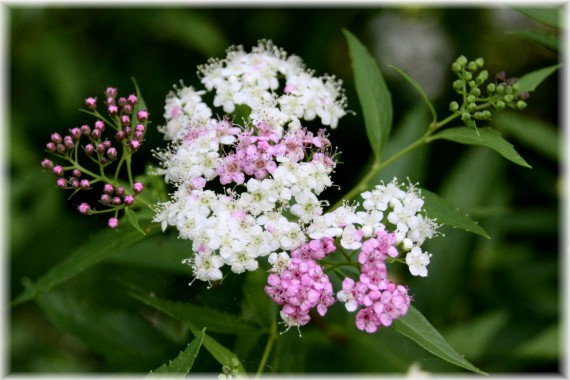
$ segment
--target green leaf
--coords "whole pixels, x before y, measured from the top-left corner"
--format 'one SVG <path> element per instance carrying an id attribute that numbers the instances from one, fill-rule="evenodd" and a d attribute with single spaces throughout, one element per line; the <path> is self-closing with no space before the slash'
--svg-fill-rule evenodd
<path id="1" fill-rule="evenodd" d="M 213 319 L 225 313 L 217 311 L 213 312 L 205 308 L 198 308 L 194 306 L 188 309 L 189 304 L 183 304 L 161 299 L 154 296 L 147 296 L 135 293 L 130 293 L 133 297 L 150 306 L 174 318 L 183 322 L 188 326 L 195 336 L 199 334 L 199 329 L 195 323 L 195 319 L 199 324 L 203 323 L 204 316 L 199 314 L 203 313 Z M 235 367 L 236 365 L 240 372 L 245 373 L 245 370 L 235 354 L 223 346 L 210 336 L 205 333 L 203 341 L 203 344 L 210 353 L 222 366 Z M 235 321 L 239 318 L 233 317 L 234 328 L 238 326 L 237 330 L 241 333 L 247 333 L 251 331 L 259 331 L 258 329 L 246 327 L 241 322 L 236 325 Z M 219 320 L 205 327 L 213 331 L 211 327 L 216 328 L 220 328 L 219 324 Z M 227 332 L 231 327 L 227 329 L 222 328 L 223 332 Z M 221 319 L 227 318 L 227 313 L 225 317 L 221 317 Z"/>
<path id="2" fill-rule="evenodd" d="M 414 341 L 422 347 L 436 356 L 458 366 L 466 369 L 470 371 L 485 375 L 486 373 L 475 367 L 449 345 L 441 335 L 418 310 L 411 306 L 410 307 L 405 317 L 395 320 L 392 326 L 393 329 Z"/>
<path id="3" fill-rule="evenodd" d="M 373 151 L 376 161 L 380 160 L 382 153 L 390 132 L 392 124 L 392 107 L 391 96 L 377 64 L 375 60 L 357 38 L 348 31 L 343 29 L 344 34 L 348 44 L 353 69 L 354 79 L 356 89 L 362 110 L 368 139 Z"/>
<path id="4" fill-rule="evenodd" d="M 59 285 L 97 264 L 117 251 L 133 245 L 148 236 L 160 231 L 160 225 L 153 223 L 145 227 L 147 235 L 143 235 L 138 231 L 127 225 L 121 227 L 117 230 L 106 229 L 93 235 L 85 244 L 75 251 L 68 257 L 54 266 L 43 276 L 34 283 L 28 280 L 26 284 L 26 290 L 17 297 L 12 303 L 14 306 L 30 300 L 37 296 L 40 293 L 49 291 Z"/>
<path id="5" fill-rule="evenodd" d="M 132 80 L 135 87 L 137 99 L 137 102 L 133 109 L 133 115 L 136 115 L 138 111 L 143 110 L 148 110 L 146 106 L 145 102 L 143 98 L 139 87 L 137 82 L 134 77 L 131 77 L 131 81 Z M 138 119 L 134 117 L 133 117 L 131 121 L 131 125 L 133 129 L 134 129 L 137 123 L 139 123 Z M 145 127 L 145 131 L 149 121 L 148 120 L 148 119 L 140 123 L 142 123 Z"/>
<path id="6" fill-rule="evenodd" d="M 553 360 L 554 361 L 559 360 L 560 356 L 560 343 L 561 339 L 560 328 L 558 324 L 554 324 L 544 329 L 536 336 L 518 346 L 514 352 L 515 355 L 522 358 L 531 359 Z"/>
<path id="7" fill-rule="evenodd" d="M 428 217 L 435 218 L 437 222 L 454 228 L 460 229 L 477 234 L 488 239 L 490 238 L 486 231 L 482 228 L 474 221 L 465 214 L 460 211 L 459 208 L 435 194 L 425 189 L 421 189 L 421 193 L 424 199 L 424 209 L 426 210 Z"/>
<path id="8" fill-rule="evenodd" d="M 129 207 L 127 207 L 123 210 L 125 210 L 125 216 L 128 222 L 138 231 L 144 235 L 146 235 L 145 233 L 140 226 L 138 220 L 136 213 L 132 211 Z"/>
<path id="9" fill-rule="evenodd" d="M 465 127 L 459 127 L 455 128 L 450 128 L 431 136 L 427 140 L 430 142 L 437 139 L 443 139 L 452 141 L 463 144 L 472 145 L 479 145 L 488 147 L 496 151 L 507 159 L 519 165 L 529 168 L 531 167 L 516 151 L 510 143 L 502 138 L 500 133 L 488 127 L 475 130 Z"/>
<path id="10" fill-rule="evenodd" d="M 437 120 L 437 115 L 435 109 L 424 90 L 418 82 L 405 72 L 397 67 L 395 66 L 389 65 L 387 66 L 395 70 L 405 79 L 413 86 L 423 99 L 428 107 L 432 115 L 432 123 L 435 123 Z"/>
<path id="11" fill-rule="evenodd" d="M 555 126 L 542 121 L 521 116 L 515 113 L 510 112 L 508 113 L 499 113 L 493 120 L 493 124 L 499 129 L 509 134 L 510 138 L 518 140 L 522 144 L 536 151 L 553 160 L 560 161 L 560 146 L 561 140 L 558 132 Z"/>
<path id="12" fill-rule="evenodd" d="M 520 8 L 518 7 L 514 9 L 523 14 L 545 25 L 557 28 L 561 28 L 561 14 L 559 8 Z"/>
<path id="13" fill-rule="evenodd" d="M 508 33 L 536 43 L 545 47 L 555 52 L 559 52 L 559 39 L 557 36 L 536 31 L 524 30 L 520 30 L 518 31 L 513 31 Z"/>
<path id="14" fill-rule="evenodd" d="M 207 327 L 209 332 L 214 332 L 228 334 L 246 334 L 260 331 L 260 328 L 244 321 L 238 316 L 202 306 L 198 306 L 187 303 L 181 303 L 163 299 L 132 293 L 134 297 L 153 307 L 166 313 L 172 317 L 185 323 L 200 328 Z"/>
<path id="15" fill-rule="evenodd" d="M 561 63 L 531 72 L 518 79 L 519 89 L 518 93 L 528 92 L 533 92 L 545 79 L 561 67 Z"/>
<path id="16" fill-rule="evenodd" d="M 204 338 L 206 328 L 203 328 L 188 345 L 186 349 L 178 355 L 175 359 L 164 364 L 155 370 L 150 372 L 149 376 L 157 374 L 185 374 L 189 373 L 198 354 Z"/>

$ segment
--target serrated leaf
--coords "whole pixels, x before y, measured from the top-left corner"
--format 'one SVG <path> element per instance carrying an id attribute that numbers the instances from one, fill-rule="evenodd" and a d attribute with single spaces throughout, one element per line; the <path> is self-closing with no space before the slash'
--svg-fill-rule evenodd
<path id="1" fill-rule="evenodd" d="M 432 115 L 432 121 L 434 124 L 437 120 L 437 115 L 434 107 L 429 99 L 429 98 L 419 83 L 408 74 L 402 70 L 395 66 L 389 65 L 388 66 L 396 71 L 405 79 L 410 83 L 419 94 L 422 98 L 428 107 Z"/>
<path id="2" fill-rule="evenodd" d="M 461 355 L 454 350 L 445 340 L 441 335 L 418 310 L 411 305 L 405 317 L 395 320 L 392 325 L 393 329 L 414 341 L 429 352 L 442 359 L 473 372 L 485 375 L 487 374 L 474 366 Z"/>
<path id="3" fill-rule="evenodd" d="M 519 89 L 517 93 L 529 92 L 533 92 L 544 80 L 561 67 L 561 63 L 531 72 L 518 79 Z"/>
<path id="4" fill-rule="evenodd" d="M 190 329 L 195 336 L 199 333 L 199 329 L 192 319 L 200 316 L 185 314 L 189 311 L 184 306 L 188 304 L 181 304 L 166 300 L 163 300 L 156 297 L 147 296 L 135 293 L 131 293 L 132 296 L 145 304 L 165 313 L 166 314 L 185 323 Z M 210 336 L 205 333 L 203 341 L 203 345 L 222 366 L 237 367 L 241 373 L 245 373 L 243 366 L 235 354 L 223 346 Z M 198 308 L 201 310 L 207 310 L 204 308 Z M 210 330 L 210 326 L 205 326 Z"/>
<path id="5" fill-rule="evenodd" d="M 524 8 L 517 7 L 515 10 L 545 25 L 557 28 L 560 28 L 560 24 L 561 16 L 559 8 Z"/>
<path id="6" fill-rule="evenodd" d="M 117 251 L 133 245 L 148 236 L 160 232 L 160 225 L 153 223 L 145 226 L 147 235 L 143 235 L 132 227 L 127 225 L 121 227 L 117 230 L 106 229 L 93 235 L 85 244 L 75 251 L 68 257 L 54 266 L 44 275 L 34 283 L 29 280 L 26 284 L 26 290 L 17 297 L 12 304 L 15 305 L 29 301 L 41 293 L 47 292 L 91 267 L 97 264 Z"/>
<path id="7" fill-rule="evenodd" d="M 357 38 L 348 31 L 344 29 L 342 29 L 348 44 L 352 65 L 355 85 L 362 111 L 368 139 L 373 151 L 376 161 L 380 160 L 382 152 L 388 138 L 392 125 L 392 115 L 393 111 L 392 107 L 391 96 L 381 73 L 375 60 Z"/>
<path id="8" fill-rule="evenodd" d="M 429 137 L 428 142 L 438 139 L 443 139 L 467 145 L 478 145 L 485 146 L 494 150 L 507 159 L 519 165 L 529 168 L 532 167 L 517 153 L 512 144 L 502 138 L 500 133 L 488 127 L 475 130 L 465 127 L 458 127 L 456 128 L 449 128 Z"/>
<path id="9" fill-rule="evenodd" d="M 460 229 L 477 234 L 488 239 L 490 238 L 486 231 L 470 218 L 459 210 L 460 209 L 436 194 L 424 189 L 421 189 L 421 193 L 424 199 L 424 208 L 429 218 L 435 218 L 437 222 L 451 227 Z"/>
<path id="10" fill-rule="evenodd" d="M 553 51 L 558 52 L 559 50 L 559 39 L 557 36 L 536 31 L 522 30 L 517 31 L 512 31 L 507 33 L 513 35 L 514 35 L 522 38 L 536 43 Z"/>
<path id="11" fill-rule="evenodd" d="M 138 220 L 136 213 L 132 211 L 129 207 L 127 207 L 123 210 L 125 211 L 125 216 L 128 222 L 138 231 L 144 235 L 146 235 L 145 233 L 140 226 Z"/>
<path id="12" fill-rule="evenodd" d="M 191 371 L 194 361 L 198 354 L 204 338 L 206 328 L 203 328 L 188 345 L 186 349 L 179 354 L 175 359 L 164 364 L 155 370 L 150 372 L 149 376 L 159 374 L 163 375 L 166 374 L 180 374 L 185 375 Z"/>
<path id="13" fill-rule="evenodd" d="M 155 297 L 148 297 L 133 293 L 134 297 L 166 313 L 172 317 L 185 323 L 190 324 L 198 328 L 206 327 L 211 332 L 230 334 L 246 334 L 254 332 L 258 332 L 262 329 L 254 325 L 246 322 L 239 318 L 239 316 L 202 306 L 198 306 L 187 303 L 176 302 Z"/>

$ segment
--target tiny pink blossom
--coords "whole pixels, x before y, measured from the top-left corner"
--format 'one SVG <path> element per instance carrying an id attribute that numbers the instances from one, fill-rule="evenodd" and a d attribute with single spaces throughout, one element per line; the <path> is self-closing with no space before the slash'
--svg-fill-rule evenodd
<path id="1" fill-rule="evenodd" d="M 134 202 L 135 200 L 133 196 L 134 195 L 129 194 L 125 196 L 123 201 L 127 206 L 131 206 Z"/>
<path id="2" fill-rule="evenodd" d="M 91 210 L 89 204 L 85 203 L 81 203 L 78 207 L 79 212 L 82 214 L 88 214 Z"/>
<path id="3" fill-rule="evenodd" d="M 112 194 L 114 192 L 114 188 L 112 184 L 106 183 L 103 187 L 103 192 L 106 194 Z"/>
<path id="4" fill-rule="evenodd" d="M 66 180 L 63 178 L 58 178 L 56 182 L 56 186 L 61 189 L 62 189 L 66 188 L 67 184 Z"/>
<path id="5" fill-rule="evenodd" d="M 43 159 L 45 160 L 42 160 L 41 164 L 43 168 L 49 170 L 53 169 L 54 165 L 52 161 L 48 159 Z"/>
<path id="6" fill-rule="evenodd" d="M 86 179 L 82 179 L 80 182 L 80 185 L 81 189 L 86 190 L 88 190 L 90 187 L 90 181 Z"/>
<path id="7" fill-rule="evenodd" d="M 107 97 L 115 98 L 117 95 L 117 88 L 113 87 L 107 87 L 105 91 L 106 98 Z"/>
<path id="8" fill-rule="evenodd" d="M 131 140 L 129 143 L 129 145 L 132 151 L 136 151 L 140 146 L 141 145 L 140 141 L 136 140 Z"/>
<path id="9" fill-rule="evenodd" d="M 124 125 L 129 125 L 131 121 L 130 117 L 127 115 L 122 115 L 120 119 L 121 120 L 121 124 Z"/>
<path id="10" fill-rule="evenodd" d="M 87 108 L 91 109 L 95 109 L 97 104 L 97 99 L 94 97 L 90 97 L 86 99 L 85 100 L 85 104 Z"/>
<path id="11" fill-rule="evenodd" d="M 149 115 L 148 111 L 144 110 L 141 110 L 137 112 L 137 119 L 140 121 L 144 121 L 148 119 Z"/>
<path id="12" fill-rule="evenodd" d="M 107 222 L 108 227 L 112 229 L 116 229 L 119 223 L 118 219 L 113 217 L 111 218 L 109 218 L 108 223 Z"/>
<path id="13" fill-rule="evenodd" d="M 105 128 L 105 125 L 103 121 L 101 120 L 97 120 L 94 125 L 94 128 L 100 130 L 103 132 Z"/>
<path id="14" fill-rule="evenodd" d="M 134 106 L 138 101 L 138 99 L 136 95 L 132 94 L 130 95 L 129 95 L 127 99 L 128 103 Z"/>
<path id="15" fill-rule="evenodd" d="M 52 170 L 55 175 L 59 177 L 63 176 L 64 172 L 64 171 L 63 167 L 58 165 L 58 166 L 53 167 L 53 169 Z"/>
<path id="16" fill-rule="evenodd" d="M 143 191 L 144 187 L 143 183 L 139 182 L 135 182 L 133 185 L 133 191 L 138 194 L 139 193 L 141 193 Z"/>

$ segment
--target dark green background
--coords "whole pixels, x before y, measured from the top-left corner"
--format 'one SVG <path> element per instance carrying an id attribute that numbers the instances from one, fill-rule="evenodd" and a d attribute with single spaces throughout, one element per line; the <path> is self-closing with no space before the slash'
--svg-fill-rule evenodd
<path id="1" fill-rule="evenodd" d="M 372 29 L 374 23 L 395 18 L 411 25 L 426 23 L 447 39 L 439 42 L 450 58 L 438 63 L 445 68 L 461 53 L 471 59 L 484 56 L 490 75 L 503 70 L 513 77 L 560 62 L 558 53 L 509 32 L 516 30 L 540 31 L 554 35 L 558 32 L 513 10 L 500 8 L 341 7 L 337 8 L 206 8 L 71 8 L 62 6 L 7 8 L 8 25 L 8 187 L 9 211 L 8 222 L 9 299 L 23 291 L 22 278 L 36 279 L 104 226 L 105 219 L 78 215 L 76 201 L 54 187 L 54 177 L 41 171 L 42 151 L 52 132 L 63 132 L 92 120 L 79 111 L 88 96 L 101 96 L 106 86 L 116 86 L 124 96 L 134 91 L 130 77 L 136 77 L 155 125 L 161 125 L 165 95 L 179 82 L 200 87 L 195 68 L 212 56 L 222 57 L 228 45 L 243 44 L 247 50 L 265 37 L 300 58 L 319 74 L 332 73 L 344 81 L 350 111 L 330 137 L 343 154 L 333 179 L 342 188 L 327 192 L 333 202 L 358 181 L 370 157 L 342 28 L 353 32 L 371 51 L 390 36 L 404 47 L 412 41 L 422 47 L 423 35 L 408 35 L 401 29 Z M 421 279 L 402 272 L 399 281 L 409 285 L 416 306 L 461 354 L 485 372 L 560 372 L 559 211 L 561 184 L 557 154 L 547 154 L 517 138 L 517 134 L 502 132 L 534 169 L 518 167 L 489 150 L 439 141 L 418 151 L 385 173 L 385 179 L 409 177 L 464 209 L 490 233 L 492 240 L 445 228 L 445 237 L 435 238 L 427 248 L 433 254 L 429 278 Z M 183 326 L 145 307 L 126 293 L 135 286 L 171 299 L 190 300 L 238 313 L 242 276 L 230 276 L 221 288 L 207 290 L 201 284 L 188 288 L 191 275 L 113 261 L 98 265 L 58 288 L 45 301 L 82 320 L 101 323 L 101 336 L 89 336 L 59 324 L 41 303 L 27 303 L 9 310 L 8 363 L 11 373 L 108 372 L 146 372 L 175 357 L 191 337 Z M 270 363 L 276 372 L 404 372 L 414 360 L 428 371 L 459 371 L 388 328 L 370 337 L 349 327 L 333 333 L 325 325 L 352 326 L 352 314 L 347 321 L 342 305 L 336 305 L 326 317 L 303 329 L 302 339 L 293 331 L 281 336 Z M 412 88 L 387 68 L 392 56 L 377 57 L 392 93 L 396 139 L 386 149 L 395 153 L 407 134 L 422 133 L 428 122 L 424 107 Z M 531 97 L 522 115 L 528 120 L 541 120 L 552 134 L 558 133 L 558 73 L 546 80 Z M 165 144 L 152 126 L 134 163 L 138 174 L 145 163 L 153 160 L 150 149 Z M 432 99 L 442 119 L 451 100 L 457 100 L 451 90 L 451 71 L 445 71 L 446 86 Z M 197 372 L 221 372 L 221 367 L 202 349 L 194 366 Z M 263 345 L 262 339 L 243 362 L 247 369 L 255 370 Z M 243 341 L 225 336 L 219 339 L 239 354 Z M 402 69 L 428 64 L 428 59 L 418 55 Z M 429 81 L 430 73 L 416 80 Z"/>

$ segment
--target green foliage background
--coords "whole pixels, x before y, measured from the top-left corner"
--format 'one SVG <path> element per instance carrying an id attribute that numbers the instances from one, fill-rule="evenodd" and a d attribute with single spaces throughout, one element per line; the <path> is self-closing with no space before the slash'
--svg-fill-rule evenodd
<path id="1" fill-rule="evenodd" d="M 491 74 L 504 70 L 512 77 L 558 63 L 558 30 L 512 9 L 492 8 L 346 7 L 340 8 L 209 8 L 203 5 L 195 8 L 7 7 L 9 100 L 8 153 L 8 299 L 15 299 L 23 290 L 26 279 L 36 280 L 104 227 L 105 219 L 80 216 L 75 210 L 77 202 L 55 188 L 54 177 L 40 170 L 43 148 L 53 131 L 63 132 L 92 120 L 78 111 L 88 96 L 101 96 L 106 86 L 116 86 L 123 95 L 135 92 L 130 77 L 136 77 L 155 125 L 161 125 L 164 99 L 176 82 L 200 87 L 195 68 L 212 56 L 221 57 L 228 45 L 241 44 L 247 49 L 265 37 L 298 57 L 319 74 L 330 73 L 344 80 L 352 114 L 345 117 L 330 138 L 343 154 L 333 180 L 342 186 L 327 193 L 332 204 L 366 172 L 372 152 L 368 144 L 354 86 L 347 47 L 341 27 L 353 32 L 372 52 L 389 35 L 402 49 L 411 42 L 402 30 L 374 30 L 372 24 L 392 17 L 412 23 L 427 22 L 445 36 L 449 60 L 438 63 L 447 69 L 442 80 L 450 85 L 431 98 L 440 115 L 445 115 L 452 96 L 450 62 L 462 53 L 471 60 L 482 55 Z M 560 233 L 561 176 L 559 172 L 562 137 L 558 110 L 559 72 L 552 75 L 531 95 L 528 108 L 520 113 L 502 113 L 489 124 L 502 132 L 533 169 L 516 166 L 489 149 L 438 141 L 408 155 L 383 172 L 382 179 L 407 177 L 465 210 L 491 235 L 490 241 L 458 230 L 444 229 L 445 237 L 434 239 L 427 248 L 433 255 L 427 280 L 401 273 L 400 283 L 408 283 L 415 305 L 456 350 L 485 372 L 561 372 Z M 173 359 L 194 338 L 186 325 L 141 303 L 129 293 L 136 291 L 241 315 L 243 321 L 264 323 L 274 310 L 267 299 L 266 308 L 256 309 L 262 297 L 263 276 L 229 276 L 222 286 L 207 290 L 204 284 L 187 285 L 191 278 L 189 269 L 178 264 L 191 250 L 172 233 L 117 253 L 50 292 L 8 310 L 7 362 L 11 373 L 148 372 Z M 324 319 L 317 318 L 303 330 L 302 340 L 295 331 L 280 336 L 266 372 L 404 372 L 415 360 L 427 371 L 448 372 L 461 370 L 436 358 L 390 328 L 371 336 L 357 331 L 341 305 L 335 305 Z M 394 103 L 394 129 L 384 151 L 387 156 L 422 134 L 430 120 L 428 110 L 412 88 L 386 65 L 395 64 L 389 56 L 377 56 Z M 262 331 L 233 334 L 218 332 L 216 339 L 237 354 L 250 372 L 255 370 L 265 344 Z M 140 153 L 135 156 L 135 170 L 141 174 L 145 163 L 153 160 L 150 149 L 165 144 L 152 125 Z M 221 366 L 203 349 L 194 362 L 193 372 L 221 372 Z M 427 64 L 419 54 L 413 65 Z M 422 84 L 430 75 L 414 78 Z"/>

